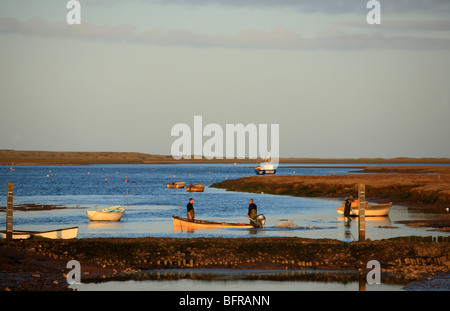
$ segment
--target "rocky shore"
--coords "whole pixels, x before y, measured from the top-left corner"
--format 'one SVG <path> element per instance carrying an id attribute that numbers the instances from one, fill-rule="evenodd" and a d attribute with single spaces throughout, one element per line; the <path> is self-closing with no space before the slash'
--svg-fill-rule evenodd
<path id="1" fill-rule="evenodd" d="M 394 272 L 399 274 L 401 278 L 413 282 L 425 275 L 439 274 L 447 275 L 450 264 L 450 245 L 447 238 L 442 242 L 399 241 L 391 240 L 356 242 L 349 243 L 330 239 L 278 238 L 191 238 L 187 239 L 146 237 L 148 238 L 107 238 L 60 240 L 37 239 L 22 241 L 14 241 L 8 246 L 4 240 L 0 241 L 0 290 L 67 290 L 66 274 L 70 271 L 65 267 L 69 260 L 77 260 L 81 263 L 82 273 L 82 282 L 88 282 L 118 279 L 131 279 L 143 276 L 136 272 L 157 269 L 211 268 L 232 269 L 316 269 L 365 271 L 368 260 L 379 260 L 383 272 Z"/>

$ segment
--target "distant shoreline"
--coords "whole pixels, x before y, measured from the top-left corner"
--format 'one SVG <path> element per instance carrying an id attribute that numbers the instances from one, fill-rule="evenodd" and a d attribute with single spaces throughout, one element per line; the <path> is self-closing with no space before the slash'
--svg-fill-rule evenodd
<path id="1" fill-rule="evenodd" d="M 173 164 L 196 163 L 255 163 L 259 160 L 251 159 L 215 159 L 209 160 L 205 158 L 199 159 L 190 159 L 175 160 L 169 155 L 155 155 L 132 152 L 83 152 L 45 151 L 30 151 L 8 150 L 0 150 L 0 165 L 79 165 L 102 164 Z M 280 158 L 279 163 L 356 163 L 379 164 L 450 164 L 450 158 L 413 158 L 399 157 L 397 158 L 350 158 L 346 159 L 340 158 Z"/>

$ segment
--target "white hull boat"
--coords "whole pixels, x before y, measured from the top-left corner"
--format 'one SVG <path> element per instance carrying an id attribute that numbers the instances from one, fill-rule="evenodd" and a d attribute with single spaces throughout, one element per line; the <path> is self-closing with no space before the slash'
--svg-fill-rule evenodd
<path id="1" fill-rule="evenodd" d="M 380 204 L 368 205 L 365 210 L 365 216 L 368 217 L 384 216 L 388 216 L 390 208 L 392 207 L 392 203 L 388 203 L 386 204 Z M 359 216 L 359 210 L 356 206 L 351 208 L 350 216 Z M 344 214 L 344 205 L 336 207 L 338 213 L 342 215 Z"/>
<path id="2" fill-rule="evenodd" d="M 115 207 L 111 207 L 99 210 L 92 211 L 88 211 L 86 212 L 89 219 L 89 220 L 94 221 L 120 221 L 121 218 L 125 210 L 122 206 L 113 206 Z"/>
<path id="3" fill-rule="evenodd" d="M 38 237 L 52 239 L 72 239 L 77 237 L 78 231 L 78 227 L 69 227 L 71 228 L 66 228 L 54 230 L 44 231 L 25 231 L 13 230 L 12 237 L 14 239 L 28 239 L 32 237 Z M 4 238 L 6 238 L 7 234 L 5 230 L 0 231 L 0 235 Z"/>

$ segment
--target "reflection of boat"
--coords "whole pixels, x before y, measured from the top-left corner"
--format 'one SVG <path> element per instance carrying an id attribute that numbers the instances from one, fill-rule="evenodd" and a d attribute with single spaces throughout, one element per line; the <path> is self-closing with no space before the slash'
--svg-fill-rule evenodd
<path id="1" fill-rule="evenodd" d="M 188 184 L 190 185 L 186 187 L 186 192 L 203 192 L 205 187 L 206 186 L 200 183 L 196 184 Z"/>
<path id="2" fill-rule="evenodd" d="M 196 220 L 191 221 L 186 218 L 179 217 L 172 214 L 172 216 L 174 227 L 183 228 L 224 228 L 256 228 L 252 225 L 247 223 L 236 223 L 216 222 L 212 221 L 200 220 L 194 219 Z"/>
<path id="3" fill-rule="evenodd" d="M 88 217 L 91 221 L 119 221 L 121 218 L 125 210 L 122 206 L 113 206 L 115 207 L 110 207 L 99 210 L 92 211 L 88 211 L 86 212 Z"/>
<path id="4" fill-rule="evenodd" d="M 259 165 L 254 168 L 257 175 L 274 174 L 276 173 L 276 169 L 275 169 L 273 164 L 270 158 L 267 158 L 265 162 L 260 163 L 260 165 Z"/>
<path id="5" fill-rule="evenodd" d="M 167 183 L 167 188 L 172 188 L 176 189 L 180 188 L 184 188 L 186 184 L 186 182 L 173 182 L 171 183 Z"/>
<path id="6" fill-rule="evenodd" d="M 365 216 L 387 216 L 392 205 L 391 201 L 390 203 L 382 204 L 378 204 L 370 205 L 366 206 L 365 211 Z M 350 214 L 350 216 L 357 216 L 359 215 L 359 211 L 358 207 L 354 207 L 352 206 Z M 345 203 L 342 204 L 344 205 L 336 207 L 337 212 L 342 215 L 344 214 L 344 208 Z"/>
<path id="7" fill-rule="evenodd" d="M 69 239 L 76 238 L 78 231 L 78 227 L 69 227 L 71 228 L 66 228 L 54 230 L 44 231 L 22 231 L 14 230 L 12 234 L 12 239 L 27 239 L 33 237 L 39 237 L 51 239 Z M 0 231 L 1 236 L 6 239 L 6 231 Z"/>

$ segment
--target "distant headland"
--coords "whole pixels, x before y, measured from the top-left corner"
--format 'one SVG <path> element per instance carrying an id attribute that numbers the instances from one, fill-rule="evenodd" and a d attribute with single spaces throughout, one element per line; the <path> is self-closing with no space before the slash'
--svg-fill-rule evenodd
<path id="1" fill-rule="evenodd" d="M 189 163 L 235 163 L 256 163 L 255 159 L 217 159 L 209 160 L 205 158 L 199 159 L 186 159 L 176 160 L 170 155 L 159 155 L 131 152 L 86 152 L 64 151 L 31 151 L 9 150 L 0 150 L 0 165 L 78 165 L 101 164 L 146 164 Z M 415 158 L 399 157 L 397 158 L 350 158 L 346 159 L 340 158 L 280 158 L 279 163 L 360 163 L 381 164 L 385 163 L 400 164 L 450 164 L 450 158 Z"/>

